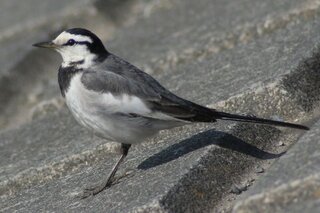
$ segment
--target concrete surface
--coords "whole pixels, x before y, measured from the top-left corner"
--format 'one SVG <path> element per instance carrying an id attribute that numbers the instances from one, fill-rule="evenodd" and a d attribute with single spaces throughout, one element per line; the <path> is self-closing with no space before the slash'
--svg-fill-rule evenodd
<path id="1" fill-rule="evenodd" d="M 320 181 L 319 177 L 320 167 L 319 148 L 320 122 L 317 122 L 311 131 L 305 134 L 298 142 L 269 169 L 267 173 L 256 182 L 252 189 L 243 195 L 244 198 L 240 199 L 234 208 L 234 212 L 301 212 L 319 212 L 319 187 Z"/>
<path id="2" fill-rule="evenodd" d="M 315 213 L 319 206 L 316 201 L 318 179 L 317 154 L 311 161 L 308 156 L 310 147 L 316 154 L 317 123 L 319 112 L 320 77 L 317 71 L 319 67 L 319 1 L 255 1 L 251 0 L 229 1 L 155 0 L 151 1 L 137 0 L 118 2 L 113 0 L 105 1 L 95 1 L 59 2 L 47 13 L 50 7 L 49 1 L 33 8 L 27 6 L 37 4 L 37 0 L 28 0 L 28 4 L 20 4 L 19 16 L 13 18 L 10 11 L 18 2 L 1 1 L 5 17 L 0 23 L 2 30 L 0 42 L 5 48 L 0 51 L 0 85 L 1 89 L 0 140 L 0 212 L 36 212 L 40 211 L 57 212 L 202 212 L 259 211 L 265 209 L 295 211 L 306 208 Z M 96 196 L 83 200 L 79 198 L 83 189 L 103 179 L 119 156 L 119 145 L 102 140 L 80 127 L 72 118 L 60 96 L 56 80 L 56 74 L 60 59 L 57 55 L 48 51 L 31 49 L 32 43 L 51 38 L 63 27 L 85 26 L 97 33 L 104 41 L 108 49 L 143 68 L 175 93 L 198 103 L 228 111 L 308 124 L 314 130 L 307 132 L 264 126 L 223 122 L 212 124 L 199 124 L 162 132 L 156 137 L 133 147 L 118 174 L 119 182 Z M 313 170 L 298 170 L 291 174 L 290 186 L 286 186 L 280 173 L 286 169 L 286 163 L 280 163 L 290 155 L 291 150 L 301 157 L 301 162 L 291 160 L 292 168 L 305 161 Z M 299 196 L 304 191 L 306 192 L 299 206 L 286 199 Z M 273 205 L 255 205 L 255 201 L 264 202 L 266 197 Z M 304 139 L 310 146 L 298 146 Z M 271 185 L 279 180 L 280 185 Z M 20 32 L 29 32 L 26 36 Z"/>
<path id="3" fill-rule="evenodd" d="M 318 12 L 319 2 L 315 1 L 285 0 L 280 2 L 273 0 L 267 2 L 247 0 L 229 1 L 217 0 L 213 1 L 209 0 L 193 1 L 176 0 L 172 1 L 168 0 L 161 0 L 158 7 L 162 7 L 162 10 L 156 10 L 151 13 L 147 9 L 142 17 L 138 17 L 137 24 L 124 28 L 118 29 L 120 31 L 108 45 L 109 49 L 113 50 L 120 55 L 146 68 L 147 72 L 161 72 L 170 73 L 172 69 L 178 64 L 187 62 L 190 60 L 199 60 L 204 57 L 221 51 L 227 49 L 231 49 L 239 44 L 247 43 L 259 37 L 266 35 L 278 29 L 285 28 L 288 24 L 297 22 L 302 19 L 312 19 Z"/>
<path id="4" fill-rule="evenodd" d="M 266 143 L 273 144 L 280 135 L 280 131 L 270 127 L 257 128 L 240 125 L 233 128 L 232 132 L 228 134 L 228 126 L 222 123 L 216 126 L 217 130 L 212 130 L 212 126 L 208 125 L 189 126 L 171 131 L 164 132 L 158 137 L 148 143 L 133 147 L 125 164 L 120 171 L 119 176 L 127 169 L 132 170 L 130 174 L 113 187 L 94 197 L 83 200 L 79 198 L 83 189 L 95 183 L 105 176 L 117 159 L 118 155 L 107 153 L 109 147 L 101 147 L 100 141 L 96 141 L 76 128 L 72 129 L 66 129 L 65 125 L 70 126 L 68 122 L 63 120 L 54 126 L 50 128 L 44 124 L 57 120 L 51 118 L 49 122 L 41 121 L 41 128 L 34 126 L 28 126 L 24 132 L 17 132 L 22 138 L 12 142 L 4 136 L 5 145 L 2 150 L 12 150 L 12 152 L 0 156 L 16 163 L 12 165 L 4 161 L 2 167 L 2 172 L 5 185 L 1 188 L 2 194 L 1 205 L 3 211 L 57 211 L 61 209 L 69 210 L 121 212 L 152 205 L 154 200 L 160 201 L 156 209 L 167 209 L 178 212 L 210 209 L 213 202 L 217 202 L 220 193 L 228 191 L 234 182 L 238 183 L 236 178 L 225 180 L 226 176 L 237 176 L 262 159 L 273 159 L 281 156 L 256 147 L 265 147 Z M 43 136 L 37 135 L 36 139 L 30 133 L 26 138 L 26 133 L 31 128 L 36 128 L 43 132 Z M 20 155 L 9 146 L 21 144 L 22 152 L 31 154 L 31 156 Z M 23 146 L 24 141 L 29 141 L 28 145 Z M 47 141 L 51 137 L 55 142 Z M 101 148 L 90 148 L 100 145 Z M 258 134 L 261 139 L 255 139 Z M 20 171 L 23 167 L 27 171 Z"/>

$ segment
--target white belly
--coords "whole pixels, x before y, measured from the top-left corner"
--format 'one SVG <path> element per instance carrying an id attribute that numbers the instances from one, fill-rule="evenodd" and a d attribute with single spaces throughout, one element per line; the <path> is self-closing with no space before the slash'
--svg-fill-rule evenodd
<path id="1" fill-rule="evenodd" d="M 118 142 L 132 144 L 141 142 L 148 137 L 152 136 L 158 132 L 159 130 L 181 125 L 181 123 L 176 121 L 170 121 L 144 118 L 142 117 L 131 117 L 127 114 L 132 113 L 142 115 L 148 115 L 152 113 L 142 101 L 137 97 L 129 97 L 128 95 L 114 96 L 109 93 L 100 93 L 86 89 L 81 82 L 81 72 L 71 79 L 70 86 L 66 94 L 66 102 L 68 107 L 77 121 L 85 127 L 91 130 L 98 135 L 104 138 Z"/>

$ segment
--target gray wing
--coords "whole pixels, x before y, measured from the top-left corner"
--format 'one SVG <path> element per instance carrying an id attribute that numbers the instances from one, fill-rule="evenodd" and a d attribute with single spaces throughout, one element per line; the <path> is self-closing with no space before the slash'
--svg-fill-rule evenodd
<path id="1" fill-rule="evenodd" d="M 82 83 L 86 86 L 87 89 L 103 93 L 107 93 L 110 92 L 116 95 L 126 94 L 130 96 L 134 96 L 138 97 L 153 111 L 162 113 L 178 119 L 193 121 L 201 114 L 206 115 L 210 109 L 203 107 L 178 97 L 163 87 L 152 77 L 125 61 L 115 56 L 108 58 L 97 68 L 97 71 L 88 70 L 83 72 L 81 79 Z"/>

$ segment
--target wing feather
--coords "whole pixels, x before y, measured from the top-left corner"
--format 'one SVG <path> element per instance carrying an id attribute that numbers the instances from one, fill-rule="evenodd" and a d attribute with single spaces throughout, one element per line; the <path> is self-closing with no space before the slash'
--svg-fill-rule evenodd
<path id="1" fill-rule="evenodd" d="M 81 80 L 87 89 L 103 93 L 111 93 L 117 95 L 125 94 L 129 96 L 140 98 L 151 110 L 153 112 L 149 116 L 153 117 L 155 115 L 163 114 L 166 116 L 157 116 L 159 119 L 163 117 L 171 117 L 174 119 L 178 119 L 191 121 L 201 114 L 206 115 L 211 110 L 181 98 L 175 95 L 160 85 L 160 83 L 150 76 L 129 63 L 112 54 L 112 58 L 108 57 L 97 69 L 96 71 L 90 70 L 84 71 Z M 146 116 L 145 114 L 140 116 Z"/>

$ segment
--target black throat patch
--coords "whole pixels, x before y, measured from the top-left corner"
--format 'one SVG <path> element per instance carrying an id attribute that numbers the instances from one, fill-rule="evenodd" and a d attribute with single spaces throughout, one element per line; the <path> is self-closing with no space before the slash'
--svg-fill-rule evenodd
<path id="1" fill-rule="evenodd" d="M 58 77 L 58 81 L 61 93 L 64 98 L 66 93 L 70 86 L 70 82 L 73 76 L 78 73 L 82 71 L 82 69 L 78 69 L 73 66 L 64 67 L 60 66 L 59 68 Z"/>

